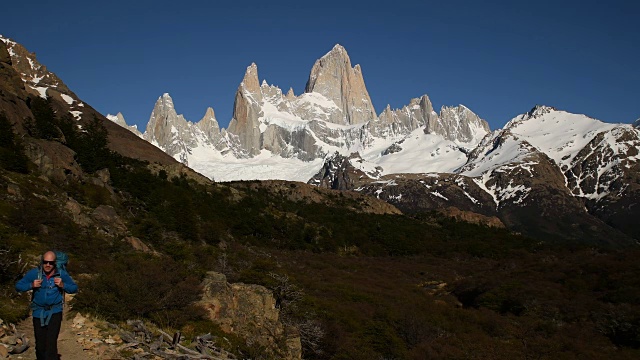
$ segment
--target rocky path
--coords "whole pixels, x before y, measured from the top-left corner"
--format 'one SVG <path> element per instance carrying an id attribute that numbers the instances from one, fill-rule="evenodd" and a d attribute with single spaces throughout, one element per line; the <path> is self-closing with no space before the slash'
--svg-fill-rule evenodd
<path id="1" fill-rule="evenodd" d="M 58 349 L 60 356 L 60 360 L 95 360 L 118 359 L 103 342 L 99 335 L 98 329 L 88 320 L 79 315 L 66 312 L 63 320 L 60 334 L 58 340 Z M 33 335 L 33 328 L 31 317 L 21 322 L 17 327 L 18 333 L 23 333 L 29 338 L 30 347 L 24 353 L 15 355 L 10 355 L 8 359 L 35 359 L 35 345 Z"/>

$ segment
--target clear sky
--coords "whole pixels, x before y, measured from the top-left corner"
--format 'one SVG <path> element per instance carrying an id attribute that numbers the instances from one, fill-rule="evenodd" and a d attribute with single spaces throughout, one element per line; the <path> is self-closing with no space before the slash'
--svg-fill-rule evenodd
<path id="1" fill-rule="evenodd" d="M 221 127 L 226 127 L 231 118 L 235 92 L 247 67 L 254 61 L 258 66 L 259 78 L 286 90 L 291 86 L 297 96 L 302 92 L 314 62 L 338 43 L 347 49 L 353 65 L 360 63 L 368 90 L 378 114 L 389 104 L 395 109 L 406 105 L 411 98 L 428 94 L 437 110 L 443 105 L 464 104 L 490 123 L 492 130 L 501 127 L 514 116 L 525 112 L 538 103 L 612 122 L 630 123 L 640 116 L 640 0 L 582 1 L 388 1 L 219 1 L 43 1 L 3 2 L 0 33 L 22 44 L 37 55 L 39 61 L 53 71 L 82 99 L 104 114 L 122 112 L 127 122 L 145 128 L 156 99 L 166 92 L 171 94 L 178 112 L 191 121 L 199 121 L 208 106 L 213 107 Z"/>

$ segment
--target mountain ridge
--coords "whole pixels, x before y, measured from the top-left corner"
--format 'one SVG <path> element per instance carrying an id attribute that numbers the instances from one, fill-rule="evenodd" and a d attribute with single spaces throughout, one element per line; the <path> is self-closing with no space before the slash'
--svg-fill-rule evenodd
<path id="1" fill-rule="evenodd" d="M 602 222 L 613 223 L 632 237 L 640 237 L 631 220 L 637 212 L 632 208 L 640 194 L 638 183 L 638 154 L 640 131 L 630 125 L 605 123 L 587 116 L 568 113 L 548 106 L 538 105 L 508 122 L 503 128 L 491 131 L 487 123 L 465 106 L 444 106 L 436 113 L 427 94 L 413 99 L 404 108 L 392 110 L 389 105 L 378 115 L 370 114 L 367 122 L 351 115 L 375 108 L 368 102 L 350 101 L 355 96 L 367 100 L 361 66 L 352 67 L 345 49 L 338 45 L 314 64 L 306 92 L 297 96 L 290 89 L 285 96 L 279 87 L 259 81 L 257 64 L 249 65 L 236 93 L 234 117 L 228 129 L 220 128 L 212 108 L 207 109 L 203 118 L 194 124 L 178 114 L 168 92 L 158 98 L 143 137 L 173 158 L 218 181 L 258 179 L 300 181 L 335 189 L 359 191 L 384 199 L 404 211 L 428 211 L 452 206 L 488 216 L 496 216 L 511 229 L 541 236 L 557 233 L 569 238 L 603 238 L 609 226 Z M 61 109 L 78 119 L 91 115 L 76 109 L 84 106 L 73 93 L 56 91 L 56 77 L 43 75 L 26 52 L 9 42 L 12 54 L 22 66 L 30 64 L 32 71 L 22 70 L 25 89 L 33 95 L 54 97 Z M 123 150 L 131 140 L 140 147 L 139 136 L 120 127 L 127 124 L 120 113 L 104 124 L 121 128 L 111 143 Z M 42 89 L 38 85 L 46 79 L 52 86 Z M 336 74 L 336 79 L 323 80 L 327 73 Z M 527 221 L 537 213 L 539 222 Z M 403 179 L 401 187 L 393 177 Z M 443 182 L 451 184 L 438 191 Z M 569 214 L 570 220 L 558 220 Z"/>

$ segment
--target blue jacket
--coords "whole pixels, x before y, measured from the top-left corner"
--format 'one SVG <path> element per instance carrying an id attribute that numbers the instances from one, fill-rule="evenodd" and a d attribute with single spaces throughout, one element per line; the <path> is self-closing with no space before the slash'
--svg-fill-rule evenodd
<path id="1" fill-rule="evenodd" d="M 23 278 L 16 283 L 15 287 L 17 291 L 22 292 L 33 290 L 33 294 L 31 306 L 33 312 L 33 316 L 41 318 L 41 326 L 47 325 L 52 314 L 59 313 L 63 311 L 63 291 L 56 286 L 54 282 L 55 277 L 61 277 L 64 285 L 64 292 L 69 293 L 77 293 L 78 289 L 77 285 L 65 270 L 62 271 L 54 270 L 54 275 L 47 279 L 41 268 L 34 268 L 27 272 Z M 42 284 L 40 288 L 32 289 L 32 284 L 34 280 L 38 279 L 39 273 L 42 280 Z"/>

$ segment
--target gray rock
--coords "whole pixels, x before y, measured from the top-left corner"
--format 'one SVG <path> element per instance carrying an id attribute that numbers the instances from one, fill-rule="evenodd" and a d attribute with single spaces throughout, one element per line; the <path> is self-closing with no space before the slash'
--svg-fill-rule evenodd
<path id="1" fill-rule="evenodd" d="M 237 91 L 235 96 L 233 116 L 227 131 L 237 137 L 240 144 L 250 157 L 259 154 L 261 149 L 260 136 L 260 125 L 258 119 L 261 113 L 262 92 L 258 80 L 258 72 L 256 64 L 254 63 L 247 68 L 244 78 Z"/>
<path id="2" fill-rule="evenodd" d="M 372 135 L 379 137 L 386 138 L 395 137 L 408 134 L 419 127 L 432 126 L 438 123 L 438 115 L 433 109 L 432 103 L 427 95 L 421 96 L 423 97 L 411 99 L 409 104 L 400 109 L 392 110 L 388 104 L 386 109 L 380 115 L 378 121 L 373 120 L 370 126 Z"/>
<path id="3" fill-rule="evenodd" d="M 352 68 L 350 59 L 345 49 L 340 45 L 335 45 L 331 51 L 315 62 L 305 88 L 305 92 L 309 93 L 314 92 L 318 93 L 333 101 L 342 112 L 341 116 L 332 116 L 329 122 L 340 124 L 357 124 L 366 122 L 377 118 L 374 107 L 365 85 L 361 68 L 358 64 Z"/>
<path id="4" fill-rule="evenodd" d="M 251 339 L 264 348 L 264 352 L 271 358 L 294 360 L 301 359 L 300 337 L 290 337 L 279 318 L 279 310 L 276 306 L 276 301 L 271 291 L 260 285 L 237 283 L 229 284 L 224 274 L 213 272 L 208 272 L 203 282 L 203 296 L 199 304 L 208 311 L 209 319 L 220 326 L 223 331 L 234 334 L 247 339 Z"/>
<path id="5" fill-rule="evenodd" d="M 146 131 L 143 138 L 160 148 L 168 154 L 177 159 L 188 166 L 188 156 L 195 147 L 202 146 L 210 146 L 215 148 L 220 151 L 227 149 L 228 142 L 224 141 L 225 135 L 220 129 L 213 108 L 208 108 L 203 118 L 197 123 L 193 123 L 185 119 L 183 115 L 177 115 L 173 101 L 169 94 L 166 93 L 157 100 L 149 120 Z"/>
<path id="6" fill-rule="evenodd" d="M 471 141 L 475 138 L 481 138 L 490 132 L 488 123 L 462 104 L 455 107 L 442 106 L 438 119 L 430 119 L 425 128 L 425 133 L 436 134 L 440 135 L 448 140 L 466 143 Z"/>

